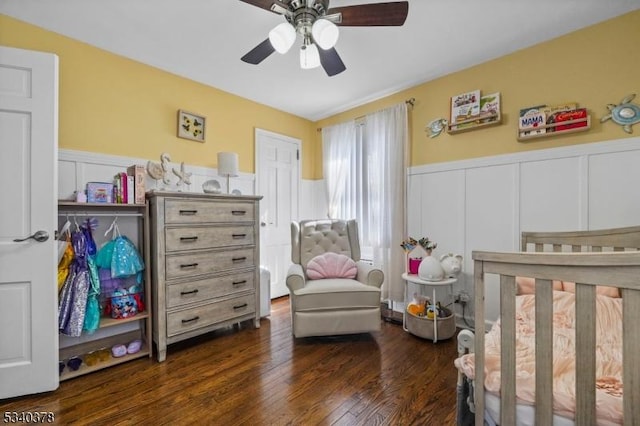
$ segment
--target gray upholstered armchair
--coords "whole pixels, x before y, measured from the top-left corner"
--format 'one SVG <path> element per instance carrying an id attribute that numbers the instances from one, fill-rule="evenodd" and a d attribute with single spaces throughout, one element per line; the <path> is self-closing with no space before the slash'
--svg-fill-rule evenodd
<path id="1" fill-rule="evenodd" d="M 306 220 L 291 223 L 292 245 L 292 264 L 287 275 L 286 284 L 290 291 L 292 330 L 295 337 L 336 335 L 370 332 L 380 330 L 380 288 L 384 279 L 382 271 L 360 260 L 360 249 L 358 237 L 357 224 L 355 220 Z M 345 255 L 354 260 L 358 271 L 355 279 L 339 278 L 309 279 L 307 273 L 307 266 L 312 259 L 327 252 L 331 252 Z"/>

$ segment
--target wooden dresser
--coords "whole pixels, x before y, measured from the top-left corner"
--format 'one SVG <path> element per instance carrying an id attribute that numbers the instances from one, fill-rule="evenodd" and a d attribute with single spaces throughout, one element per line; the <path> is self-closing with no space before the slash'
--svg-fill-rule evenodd
<path id="1" fill-rule="evenodd" d="M 167 345 L 245 320 L 254 320 L 256 329 L 260 326 L 259 269 L 259 248 L 258 201 L 263 197 L 167 192 L 151 192 L 146 195 L 150 205 L 153 312 L 154 316 L 153 339 L 157 346 L 158 361 L 165 361 Z"/>

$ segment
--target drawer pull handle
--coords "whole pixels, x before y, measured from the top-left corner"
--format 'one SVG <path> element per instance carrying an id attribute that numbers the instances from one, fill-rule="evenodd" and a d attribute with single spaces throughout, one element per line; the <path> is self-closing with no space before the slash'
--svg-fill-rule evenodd
<path id="1" fill-rule="evenodd" d="M 197 214 L 197 210 L 179 210 L 179 214 L 182 215 L 195 215 Z"/>
<path id="2" fill-rule="evenodd" d="M 180 268 L 184 269 L 189 268 L 194 268 L 198 266 L 198 263 L 193 263 L 191 264 L 184 264 L 180 265 Z"/>
<path id="3" fill-rule="evenodd" d="M 195 316 L 195 317 L 189 319 L 185 319 L 181 320 L 183 325 L 187 323 L 192 322 L 199 320 L 199 316 Z"/>
<path id="4" fill-rule="evenodd" d="M 198 238 L 198 236 L 194 236 L 190 237 L 180 237 L 180 241 L 188 241 L 193 242 L 197 240 Z"/>
<path id="5" fill-rule="evenodd" d="M 246 260 L 248 258 L 246 257 L 234 257 L 233 259 L 232 257 L 232 262 L 241 262 Z"/>
<path id="6" fill-rule="evenodd" d="M 245 238 L 247 234 L 232 234 L 232 238 L 235 239 L 243 239 Z"/>
<path id="7" fill-rule="evenodd" d="M 180 293 L 182 296 L 190 294 L 194 294 L 198 293 L 198 289 L 193 289 L 195 290 L 188 291 L 184 291 Z"/>
<path id="8" fill-rule="evenodd" d="M 249 304 L 245 303 L 241 305 L 234 306 L 233 309 L 236 310 L 242 309 L 247 307 L 248 305 Z"/>
<path id="9" fill-rule="evenodd" d="M 244 215 L 246 214 L 246 210 L 232 210 L 232 215 Z"/>
<path id="10" fill-rule="evenodd" d="M 247 283 L 247 280 L 243 280 L 241 281 L 236 281 L 232 282 L 233 287 L 234 286 L 237 286 L 242 285 Z"/>

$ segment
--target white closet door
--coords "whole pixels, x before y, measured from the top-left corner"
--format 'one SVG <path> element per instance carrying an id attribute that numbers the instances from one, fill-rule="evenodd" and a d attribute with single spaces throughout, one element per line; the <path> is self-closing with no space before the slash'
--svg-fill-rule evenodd
<path id="1" fill-rule="evenodd" d="M 58 59 L 56 55 L 0 46 L 0 183 L 0 290 L 0 399 L 56 389 L 58 385 L 57 287 L 56 278 L 57 262 L 55 232 L 57 225 L 57 147 Z M 36 235 L 21 242 L 14 241 Z"/>
<path id="2" fill-rule="evenodd" d="M 257 182 L 258 194 L 264 197 L 260 202 L 261 238 L 261 265 L 269 270 L 271 275 L 271 299 L 290 294 L 285 284 L 286 274 L 291 263 L 291 237 L 290 226 L 292 221 L 298 220 L 299 204 L 300 172 L 300 140 L 262 130 L 256 129 L 256 152 Z"/>

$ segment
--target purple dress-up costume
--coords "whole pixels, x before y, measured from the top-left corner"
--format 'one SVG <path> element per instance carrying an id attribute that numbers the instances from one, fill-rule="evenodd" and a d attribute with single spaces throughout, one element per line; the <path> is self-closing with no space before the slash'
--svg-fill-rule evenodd
<path id="1" fill-rule="evenodd" d="M 61 294 L 58 311 L 59 327 L 60 332 L 66 335 L 77 337 L 81 335 L 85 317 L 90 277 L 87 262 L 87 240 L 85 234 L 80 230 L 76 230 L 72 235 L 72 242 L 75 254 L 75 258 L 70 268 L 70 272 L 65 283 Z"/>

